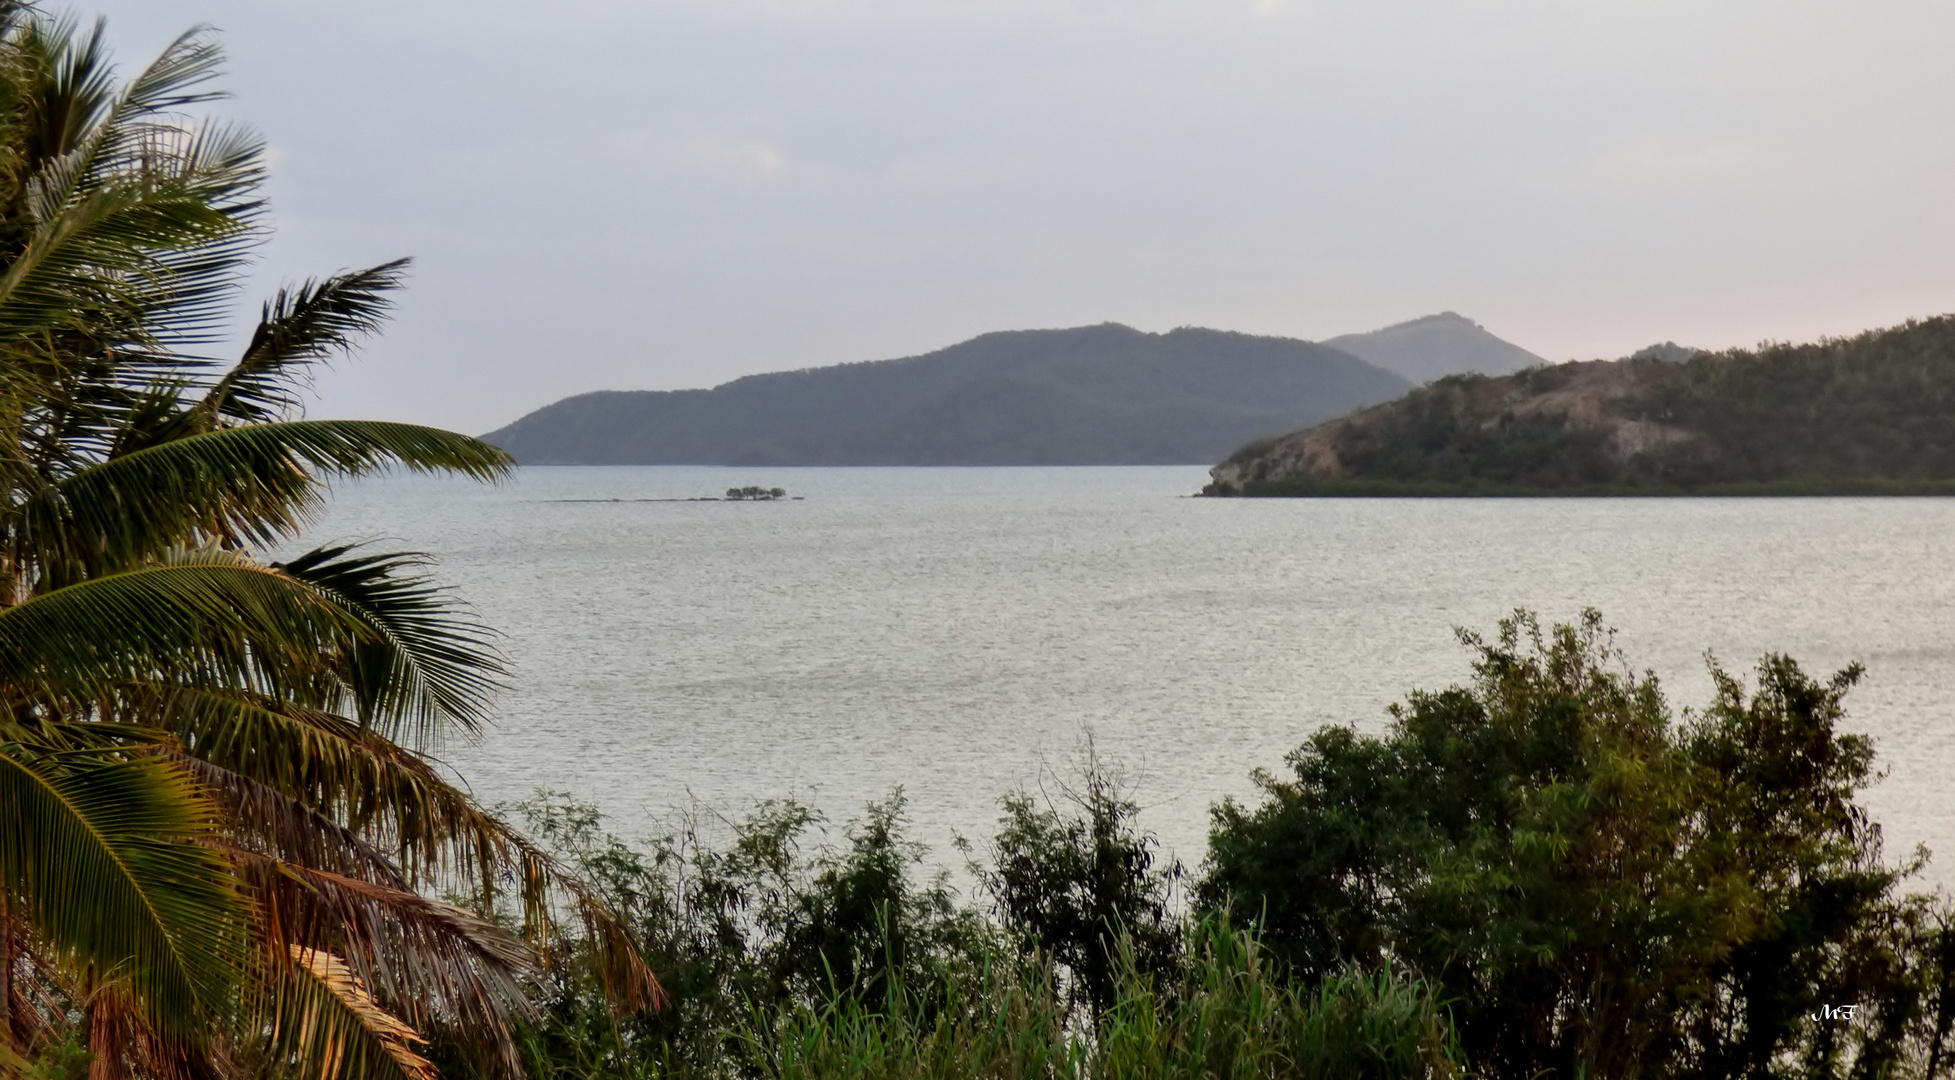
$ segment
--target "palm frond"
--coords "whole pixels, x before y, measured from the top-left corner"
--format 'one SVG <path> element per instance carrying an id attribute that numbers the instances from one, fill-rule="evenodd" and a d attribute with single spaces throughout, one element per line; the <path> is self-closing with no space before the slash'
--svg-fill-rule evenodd
<path id="1" fill-rule="evenodd" d="M 601 895 L 527 838 L 509 829 L 503 835 L 516 869 L 523 902 L 526 937 L 547 951 L 559 918 L 556 898 L 561 897 L 589 946 L 606 999 L 619 1014 L 663 1006 L 668 995 L 641 956 L 631 934 Z"/>
<path id="2" fill-rule="evenodd" d="M 115 94 L 114 74 L 106 46 L 106 20 L 98 18 L 84 37 L 73 17 L 51 19 L 33 14 L 15 24 L 18 32 L 12 40 L 17 60 L 27 68 L 21 136 L 29 169 L 43 161 L 68 154 L 81 144 L 109 111 Z"/>
<path id="3" fill-rule="evenodd" d="M 42 225 L 29 249 L 44 258 L 62 210 L 79 207 L 106 193 L 135 194 L 134 207 L 150 209 L 149 232 L 109 231 L 106 243 L 85 244 L 65 261 L 69 275 L 53 274 L 51 284 L 75 286 L 95 272 L 94 332 L 111 340 L 134 333 L 135 341 L 209 341 L 221 327 L 225 308 L 240 283 L 246 254 L 261 237 L 256 224 L 262 212 L 263 142 L 246 130 L 211 122 L 188 122 L 180 110 L 219 97 L 212 84 L 223 57 L 212 31 L 201 26 L 182 35 L 117 93 L 101 38 L 102 24 L 83 42 L 69 22 L 36 20 L 30 33 L 44 56 L 35 113 L 46 133 L 27 155 L 31 217 Z M 201 209 L 200 235 L 172 234 L 167 226 L 186 224 L 185 212 Z"/>
<path id="4" fill-rule="evenodd" d="M 143 712 L 180 741 L 185 753 L 219 772 L 203 777 L 219 798 L 251 799 L 253 815 L 239 818 L 237 832 L 270 853 L 403 887 L 496 876 L 504 844 L 502 823 L 442 777 L 432 762 L 343 717 L 266 696 L 234 691 L 172 691 L 161 707 Z M 312 831 L 311 814 L 347 824 L 333 829 Z"/>
<path id="5" fill-rule="evenodd" d="M 493 646 L 494 635 L 453 601 L 451 591 L 415 571 L 429 560 L 418 553 L 358 553 L 354 545 L 335 545 L 314 550 L 273 566 L 328 595 L 359 619 L 370 632 L 352 651 L 342 672 L 361 723 L 418 750 L 435 746 L 446 723 L 472 734 L 478 733 L 504 668 Z"/>
<path id="6" fill-rule="evenodd" d="M 419 472 L 449 471 L 484 479 L 504 476 L 510 467 L 508 454 L 480 440 L 420 425 L 371 421 L 301 420 L 233 427 L 171 439 L 85 467 L 67 477 L 30 489 L 15 512 L 19 557 L 46 565 L 63 581 L 80 572 L 101 572 L 129 566 L 184 545 L 233 540 L 268 545 L 296 532 L 316 506 L 322 476 L 368 474 L 393 465 Z"/>
<path id="7" fill-rule="evenodd" d="M 0 328 L 14 338 L 55 327 L 85 334 L 106 348 L 206 341 L 221 324 L 223 308 L 239 284 L 247 253 L 260 239 L 263 140 L 243 129 L 210 122 L 126 123 L 118 103 L 108 119 L 64 139 L 59 153 L 29 154 L 21 220 L 29 229 L 0 281 Z"/>
<path id="8" fill-rule="evenodd" d="M 0 344 L 31 343 L 37 335 L 53 332 L 85 333 L 107 347 L 151 345 L 162 337 L 145 317 L 164 306 L 153 294 L 179 295 L 184 289 L 182 256 L 162 257 L 161 251 L 191 252 L 199 257 L 239 240 L 243 225 L 204 199 L 194 178 L 159 181 L 122 181 L 78 191 L 76 176 L 86 163 L 82 151 L 49 162 L 29 183 L 28 208 L 35 225 L 24 249 L 0 275 Z"/>
<path id="9" fill-rule="evenodd" d="M 110 113 L 111 122 L 127 123 L 221 99 L 227 95 L 213 86 L 225 60 L 214 28 L 200 24 L 182 33 L 144 69 L 126 83 Z"/>
<path id="10" fill-rule="evenodd" d="M 346 821 L 381 847 L 395 847 L 411 881 L 432 872 L 474 882 L 491 892 L 507 874 L 514 879 L 523 917 L 524 938 L 535 948 L 549 949 L 565 915 L 591 945 L 610 998 L 623 1011 L 660 1004 L 665 994 L 637 951 L 630 933 L 603 898 L 547 853 L 443 779 L 428 761 L 341 717 L 235 693 L 183 692 L 157 720 L 181 739 L 188 753 Z"/>
<path id="11" fill-rule="evenodd" d="M 264 854 L 373 881 L 405 890 L 414 887 L 395 859 L 336 818 L 262 781 L 185 752 L 171 755 L 193 776 L 230 822 L 234 841 Z"/>
<path id="12" fill-rule="evenodd" d="M 227 218 L 231 228 L 207 242 L 154 251 L 151 274 L 121 279 L 119 297 L 126 317 L 139 323 L 144 331 L 130 337 L 171 350 L 172 368 L 208 366 L 204 360 L 191 361 L 180 353 L 183 349 L 206 346 L 225 336 L 252 252 L 266 237 L 260 225 L 264 203 L 261 194 L 265 141 L 249 129 L 210 121 L 190 126 L 158 126 L 144 135 L 122 172 L 133 172 L 162 194 L 202 202 Z"/>
<path id="13" fill-rule="evenodd" d="M 206 777 L 206 784 L 221 791 L 248 781 L 306 808 L 345 822 L 349 834 L 394 853 L 384 857 L 403 874 L 402 887 L 447 879 L 496 880 L 514 856 L 517 833 L 442 776 L 434 763 L 350 719 L 266 695 L 226 689 L 170 690 L 163 701 L 140 708 L 139 713 L 181 742 L 183 752 L 234 778 Z M 348 849 L 352 862 L 335 864 L 323 850 L 297 846 L 247 824 L 242 831 L 272 841 L 268 849 L 313 864 L 376 876 L 360 866 L 367 856 Z M 547 861 L 538 863 L 537 873 L 546 891 L 560 871 Z"/>
<path id="14" fill-rule="evenodd" d="M 353 645 L 362 628 L 306 584 L 228 553 L 207 551 L 184 554 L 170 562 L 92 578 L 42 594 L 0 612 L 0 687 L 86 704 L 127 685 L 158 681 L 168 684 L 255 688 L 292 685 L 299 677 L 319 671 L 321 656 Z"/>
<path id="15" fill-rule="evenodd" d="M 277 418 L 299 407 L 299 398 L 294 382 L 307 366 L 351 349 L 355 338 L 378 330 L 391 309 L 390 293 L 400 287 L 409 260 L 401 259 L 363 270 L 348 272 L 282 289 L 264 306 L 259 322 L 239 362 L 203 397 L 196 409 L 211 421 L 221 417 L 244 422 L 258 422 Z"/>
<path id="16" fill-rule="evenodd" d="M 285 979 L 273 1008 L 273 1044 L 281 1058 L 308 1080 L 337 1080 L 341 1077 L 358 1077 L 367 1080 L 440 1080 L 436 1068 L 413 1049 L 427 1041 L 417 1031 L 381 1007 L 344 960 L 323 951 L 292 945 L 284 970 Z"/>
<path id="17" fill-rule="evenodd" d="M 280 952 L 294 947 L 326 949 L 341 960 L 376 1000 L 418 1028 L 437 1024 L 497 1048 L 507 1073 L 521 1075 L 511 1027 L 513 1018 L 533 1016 L 518 979 L 538 971 L 537 954 L 507 932 L 459 907 L 408 891 L 239 851 L 240 875 L 263 911 L 269 947 Z"/>
<path id="18" fill-rule="evenodd" d="M 199 1036 L 190 1038 L 157 1031 L 143 1005 L 121 980 L 97 981 L 86 997 L 88 1048 L 94 1073 L 147 1080 L 217 1080 L 227 1072 L 219 1065 L 224 1052 L 223 1043 Z M 46 1065 L 21 1078 L 47 1076 Z"/>
<path id="19" fill-rule="evenodd" d="M 213 833 L 212 808 L 183 770 L 160 756 L 47 752 L 17 743 L 0 745 L 0 870 L 7 890 L 24 901 L 38 931 L 56 952 L 124 982 L 152 1022 L 168 1033 L 193 1040 L 220 1011 L 243 972 L 241 922 L 246 910 L 223 856 L 197 842 Z"/>

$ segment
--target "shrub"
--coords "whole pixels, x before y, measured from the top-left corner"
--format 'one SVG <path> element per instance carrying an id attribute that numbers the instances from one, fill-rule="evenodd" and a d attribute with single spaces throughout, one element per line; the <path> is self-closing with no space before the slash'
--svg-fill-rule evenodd
<path id="1" fill-rule="evenodd" d="M 1704 714 L 1673 722 L 1654 678 L 1630 672 L 1594 614 L 1546 633 L 1525 613 L 1503 622 L 1496 643 L 1461 635 L 1477 655 L 1473 686 L 1411 696 L 1382 738 L 1326 728 L 1290 756 L 1291 777 L 1257 776 L 1266 800 L 1251 809 L 1227 801 L 1215 810 L 1208 871 L 1197 892 L 1205 909 L 1238 911 L 1306 978 L 1349 966 L 1404 965 L 1432 979 L 1453 1006 L 1463 1050 L 1476 1069 L 1503 1076 L 1869 1076 L 1946 1058 L 1950 978 L 1947 914 L 1937 901 L 1897 893 L 1915 863 L 1893 868 L 1880 860 L 1880 832 L 1854 799 L 1872 776 L 1869 742 L 1838 730 L 1843 696 L 1861 674 L 1856 666 L 1818 683 L 1783 656 L 1762 661 L 1755 692 L 1714 666 L 1718 695 Z M 1854 1023 L 1811 1019 L 1823 1005 L 1859 1004 Z"/>
<path id="2" fill-rule="evenodd" d="M 1093 754 L 1089 743 L 1088 758 L 1076 785 L 1061 785 L 1060 800 L 1039 802 L 1023 792 L 1004 797 L 991 868 L 975 868 L 1004 927 L 1064 970 L 1069 998 L 1097 1014 L 1110 1007 L 1123 960 L 1114 943 L 1123 940 L 1128 951 L 1125 962 L 1145 973 L 1161 973 L 1176 961 L 1180 947 L 1179 930 L 1172 907 L 1174 891 L 1184 871 L 1177 860 L 1158 867 L 1158 840 L 1137 827 L 1138 804 L 1122 789 L 1119 777 Z"/>

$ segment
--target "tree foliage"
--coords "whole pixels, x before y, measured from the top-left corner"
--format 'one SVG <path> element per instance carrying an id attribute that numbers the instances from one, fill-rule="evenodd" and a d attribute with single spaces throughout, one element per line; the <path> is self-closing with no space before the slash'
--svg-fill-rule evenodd
<path id="1" fill-rule="evenodd" d="M 691 815 L 673 831 L 636 848 L 605 832 L 596 810 L 562 794 L 543 794 L 520 808 L 538 836 L 603 889 L 650 948 L 673 993 L 673 1008 L 615 1023 L 603 1005 L 586 951 L 567 947 L 552 966 L 542 1016 L 523 1030 L 525 1060 L 539 1080 L 645 1077 L 706 1080 L 732 1077 L 1111 1080 L 1206 1076 L 1308 1080 L 1431 1080 L 1458 1075 L 1458 1058 L 1441 1005 L 1424 983 L 1403 973 L 1343 972 L 1318 984 L 1293 981 L 1255 937 L 1220 918 L 1184 928 L 1178 920 L 1111 917 L 1095 927 L 1073 922 L 1002 925 L 957 902 L 943 875 L 925 872 L 921 847 L 909 840 L 899 792 L 845 826 L 839 844 L 824 841 L 820 816 L 793 802 L 766 802 L 737 822 Z M 1031 811 L 1042 833 L 1029 841 L 1017 828 L 1029 801 L 1011 798 L 992 849 L 1001 865 L 980 870 L 994 882 L 1005 862 L 1059 864 L 1039 879 L 1048 910 L 1092 896 L 1158 898 L 1163 876 L 1144 860 L 1078 861 L 1074 827 L 1092 806 Z M 1152 849 L 1103 769 L 1082 776 L 1081 792 L 1101 791 L 1099 823 L 1110 828 L 1109 850 Z M 469 1060 L 468 1047 L 449 1043 L 430 1052 L 437 1059 Z M 1152 930 L 1154 940 L 1134 937 L 1129 925 Z"/>
<path id="2" fill-rule="evenodd" d="M 1113 1007 L 1124 968 L 1155 975 L 1168 971 L 1178 959 L 1180 930 L 1175 891 L 1184 871 L 1177 859 L 1163 859 L 1156 839 L 1136 825 L 1139 807 L 1114 771 L 1089 753 L 1088 761 L 1075 781 L 1061 785 L 1060 798 L 1040 801 L 1024 791 L 1006 796 L 989 866 L 978 870 L 1004 928 L 1063 970 L 1073 1003 L 1097 1015 Z"/>
<path id="3" fill-rule="evenodd" d="M 1841 730 L 1842 697 L 1861 675 L 1857 666 L 1818 682 L 1782 655 L 1764 659 L 1752 687 L 1714 667 L 1718 695 L 1702 715 L 1671 716 L 1654 678 L 1629 672 L 1591 611 L 1580 624 L 1543 631 L 1530 615 L 1505 620 L 1495 641 L 1464 635 L 1477 657 L 1473 686 L 1412 695 L 1380 738 L 1328 727 L 1291 755 L 1289 776 L 1258 775 L 1265 799 L 1253 808 L 1226 801 L 1216 808 L 1202 902 L 1252 920 L 1275 953 L 1315 976 L 1350 966 L 1402 965 L 1431 978 L 1451 1001 L 1466 1059 L 1493 1076 L 1879 1076 L 1946 1067 L 1952 992 L 1947 913 L 1939 901 L 1898 891 L 1910 868 L 1882 862 L 1879 831 L 1856 799 L 1873 774 L 1868 740 Z M 1814 1017 L 1825 1006 L 1858 1005 L 1853 1022 Z"/>

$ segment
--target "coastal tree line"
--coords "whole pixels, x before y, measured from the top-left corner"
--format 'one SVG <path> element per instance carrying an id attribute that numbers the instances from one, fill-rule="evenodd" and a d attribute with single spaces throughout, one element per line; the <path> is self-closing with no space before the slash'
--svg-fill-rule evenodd
<path id="1" fill-rule="evenodd" d="M 526 1060 L 539 1076 L 1907 1077 L 1948 1076 L 1955 1047 L 1955 932 L 1946 895 L 1914 889 L 1925 855 L 1890 862 L 1860 797 L 1876 775 L 1871 744 L 1841 726 L 1858 667 L 1816 680 L 1785 656 L 1767 656 L 1747 679 L 1716 669 L 1714 698 L 1700 711 L 1673 713 L 1653 675 L 1633 673 L 1595 613 L 1549 628 L 1521 612 L 1489 639 L 1463 635 L 1476 660 L 1469 685 L 1410 695 L 1378 736 L 1334 726 L 1314 732 L 1278 772 L 1257 773 L 1258 799 L 1215 805 L 1206 856 L 1192 869 L 1164 856 L 1114 772 L 1091 765 L 1052 799 L 1006 794 L 994 836 L 968 867 L 976 886 L 961 901 L 904 834 L 901 794 L 865 810 L 834 847 L 815 842 L 816 814 L 792 801 L 763 804 L 714 845 L 688 825 L 634 847 L 606 833 L 593 809 L 559 794 L 520 807 L 538 834 L 612 899 L 674 991 L 675 1008 L 614 1024 L 574 948 L 553 971 L 542 1020 L 524 1028 Z"/>

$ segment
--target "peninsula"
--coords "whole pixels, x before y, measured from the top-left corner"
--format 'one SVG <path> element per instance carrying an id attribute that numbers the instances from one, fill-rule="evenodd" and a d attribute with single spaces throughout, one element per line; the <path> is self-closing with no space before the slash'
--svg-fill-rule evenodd
<path id="1" fill-rule="evenodd" d="M 1211 470 L 1211 495 L 1955 493 L 1955 316 L 1942 316 L 1844 338 L 1703 354 L 1665 342 L 1623 359 L 1536 366 L 1505 376 L 1449 375 L 1392 401 L 1286 435 L 1249 443 Z"/>

